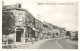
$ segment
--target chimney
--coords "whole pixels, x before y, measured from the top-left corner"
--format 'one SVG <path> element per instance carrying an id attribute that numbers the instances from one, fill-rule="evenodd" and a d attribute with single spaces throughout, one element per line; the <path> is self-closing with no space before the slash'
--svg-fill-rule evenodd
<path id="1" fill-rule="evenodd" d="M 19 3 L 17 3 L 16 6 L 17 8 L 21 8 L 21 4 Z"/>
<path id="2" fill-rule="evenodd" d="M 2 8 L 4 5 L 4 1 L 2 1 Z"/>

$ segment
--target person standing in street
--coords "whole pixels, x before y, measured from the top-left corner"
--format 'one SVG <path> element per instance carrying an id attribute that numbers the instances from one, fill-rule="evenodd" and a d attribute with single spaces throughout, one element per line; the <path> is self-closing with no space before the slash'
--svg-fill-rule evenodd
<path id="1" fill-rule="evenodd" d="M 43 38 L 44 40 L 44 35 Z"/>
<path id="2" fill-rule="evenodd" d="M 34 44 L 35 40 L 35 38 L 32 38 L 32 44 Z"/>

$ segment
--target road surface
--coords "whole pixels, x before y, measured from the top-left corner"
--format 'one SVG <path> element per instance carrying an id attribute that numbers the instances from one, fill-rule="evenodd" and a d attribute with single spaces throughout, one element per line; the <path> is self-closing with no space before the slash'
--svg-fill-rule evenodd
<path id="1" fill-rule="evenodd" d="M 45 42 L 41 45 L 40 45 L 39 49 L 78 49 L 78 44 L 73 44 L 69 42 L 65 41 L 68 39 L 64 38 L 61 38 L 63 39 L 53 39 L 49 40 L 46 42 Z"/>
<path id="2" fill-rule="evenodd" d="M 18 45 L 16 49 L 78 49 L 78 43 L 76 43 L 76 44 L 70 40 L 70 41 L 66 41 L 69 39 L 65 38 L 55 38 L 51 39 L 48 39 L 40 40 L 36 42 L 34 42 L 34 44 L 29 43 L 29 44 L 24 43 L 26 44 L 22 44 Z M 71 43 L 69 42 L 71 41 Z"/>
<path id="3" fill-rule="evenodd" d="M 57 42 L 57 39 L 51 39 L 53 40 L 49 40 L 43 43 L 39 48 L 40 49 L 61 49 L 62 47 L 61 48 Z"/>

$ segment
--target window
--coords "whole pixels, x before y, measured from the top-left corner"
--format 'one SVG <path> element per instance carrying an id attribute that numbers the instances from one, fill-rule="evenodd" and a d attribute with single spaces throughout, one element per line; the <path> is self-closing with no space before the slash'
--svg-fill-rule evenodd
<path id="1" fill-rule="evenodd" d="M 55 34 L 58 35 L 58 33 Z"/>

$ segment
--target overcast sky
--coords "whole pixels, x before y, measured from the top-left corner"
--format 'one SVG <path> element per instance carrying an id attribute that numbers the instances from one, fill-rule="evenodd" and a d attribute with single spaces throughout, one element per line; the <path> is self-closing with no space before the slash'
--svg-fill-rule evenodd
<path id="1" fill-rule="evenodd" d="M 45 1 L 41 0 L 13 0 L 15 1 L 9 0 L 2 0 L 4 1 L 4 5 L 9 5 L 13 4 L 20 3 L 22 4 L 22 8 L 24 8 L 28 10 L 36 19 L 38 19 L 43 22 L 44 21 L 48 22 L 49 23 L 53 23 L 51 24 L 56 25 L 62 27 L 67 29 L 65 30 L 69 30 L 74 31 L 78 30 L 78 15 L 77 17 L 78 13 L 77 14 L 78 10 L 77 6 L 78 8 L 77 3 L 78 2 L 67 2 L 57 1 L 59 2 L 52 0 L 43 0 Z M 70 4 L 66 4 L 60 5 L 60 3 L 68 3 Z M 41 3 L 44 5 L 39 4 L 37 3 Z M 39 18 L 38 16 L 39 13 Z M 54 4 L 55 3 L 57 4 Z"/>

